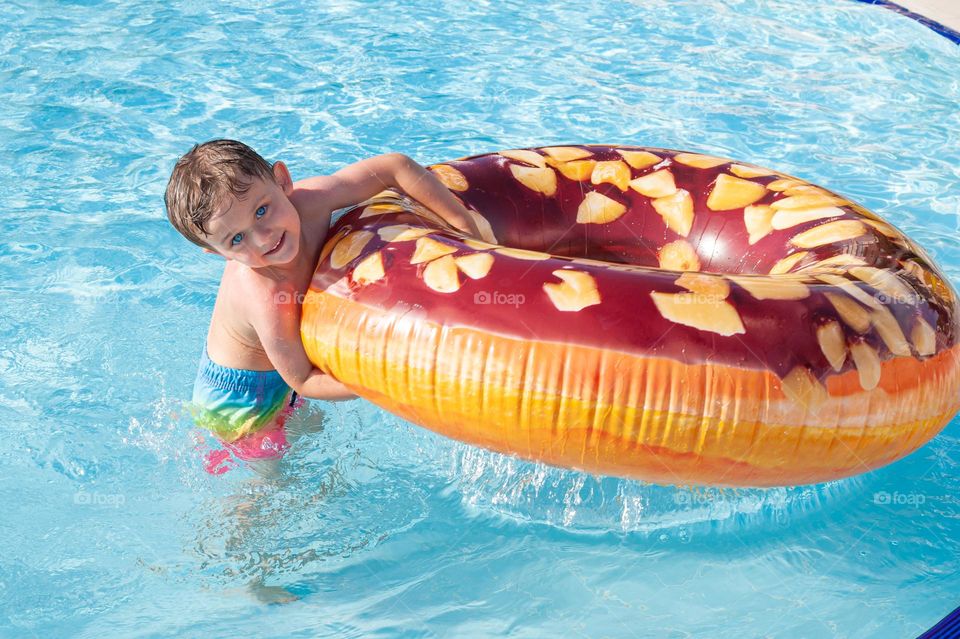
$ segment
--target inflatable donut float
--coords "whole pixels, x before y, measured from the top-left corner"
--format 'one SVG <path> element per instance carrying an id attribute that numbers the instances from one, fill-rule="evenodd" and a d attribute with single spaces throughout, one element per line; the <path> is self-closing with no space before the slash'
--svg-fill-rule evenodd
<path id="1" fill-rule="evenodd" d="M 769 486 L 819 482 L 870 471 L 911 453 L 937 434 L 960 408 L 957 296 L 925 252 L 888 222 L 835 193 L 782 173 L 726 159 L 664 149 L 609 145 L 576 145 L 501 151 L 428 167 L 465 204 L 482 230 L 482 238 L 468 237 L 401 193 L 389 190 L 347 212 L 332 227 L 302 309 L 302 338 L 310 360 L 364 398 L 408 420 L 458 440 L 548 464 L 666 484 Z"/>

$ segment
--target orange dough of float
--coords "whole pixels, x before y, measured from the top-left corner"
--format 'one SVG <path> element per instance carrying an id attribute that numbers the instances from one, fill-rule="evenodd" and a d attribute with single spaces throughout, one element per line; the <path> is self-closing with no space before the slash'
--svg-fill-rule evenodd
<path id="1" fill-rule="evenodd" d="M 310 360 L 363 397 L 404 418 L 449 437 L 530 460 L 597 473 L 671 484 L 770 486 L 820 482 L 867 472 L 910 454 L 938 433 L 960 409 L 960 362 L 957 295 L 946 278 L 911 239 L 864 208 L 830 191 L 775 171 L 722 158 L 667 149 L 586 144 L 510 150 L 451 161 L 428 167 L 470 210 L 484 237 L 470 239 L 400 193 L 386 192 L 344 214 L 332 228 L 303 306 L 301 334 Z"/>

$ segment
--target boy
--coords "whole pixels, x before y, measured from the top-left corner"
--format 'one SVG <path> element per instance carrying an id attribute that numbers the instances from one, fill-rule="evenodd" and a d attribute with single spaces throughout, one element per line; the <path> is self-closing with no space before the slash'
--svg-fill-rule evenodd
<path id="1" fill-rule="evenodd" d="M 300 303 L 308 288 L 334 211 L 368 199 L 385 189 L 396 186 L 458 228 L 476 237 L 480 236 L 467 210 L 431 173 L 402 154 L 393 153 L 365 159 L 329 175 L 293 182 L 286 166 L 278 161 L 271 166 L 251 148 L 236 141 L 220 139 L 196 145 L 175 164 L 164 196 L 169 221 L 188 240 L 227 259 L 194 387 L 192 407 L 197 424 L 214 432 L 234 454 L 243 459 L 277 459 L 287 446 L 283 425 L 289 415 L 303 402 L 297 396 L 331 400 L 355 398 L 350 390 L 312 365 L 306 356 L 300 337 Z"/>

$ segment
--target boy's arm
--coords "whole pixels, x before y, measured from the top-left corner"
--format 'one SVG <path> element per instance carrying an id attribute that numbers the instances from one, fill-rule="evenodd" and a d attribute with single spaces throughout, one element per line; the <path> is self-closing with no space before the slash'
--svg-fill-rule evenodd
<path id="1" fill-rule="evenodd" d="M 470 214 L 460 202 L 433 174 L 405 155 L 398 153 L 390 153 L 365 159 L 343 168 L 329 176 L 320 176 L 296 182 L 295 187 L 312 193 L 323 200 L 323 208 L 332 211 L 349 206 L 370 198 L 388 188 L 397 187 L 436 213 L 453 226 L 469 234 L 479 238 L 480 232 Z"/>
<path id="2" fill-rule="evenodd" d="M 287 384 L 300 395 L 310 398 L 326 400 L 355 399 L 355 393 L 331 376 L 314 367 L 308 359 L 302 344 L 300 332 L 300 304 L 296 302 L 296 294 L 286 291 L 275 290 L 264 292 L 267 297 L 261 304 L 256 304 L 251 320 L 267 356 Z"/>

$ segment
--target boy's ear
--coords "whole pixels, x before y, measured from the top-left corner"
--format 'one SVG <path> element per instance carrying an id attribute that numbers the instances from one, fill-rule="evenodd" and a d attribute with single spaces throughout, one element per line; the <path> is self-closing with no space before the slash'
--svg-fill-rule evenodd
<path id="1" fill-rule="evenodd" d="M 276 161 L 272 166 L 274 177 L 277 183 L 283 190 L 285 194 L 289 195 L 292 191 L 292 177 L 286 165 L 281 161 Z"/>

